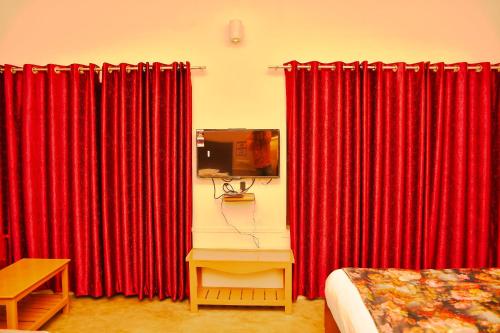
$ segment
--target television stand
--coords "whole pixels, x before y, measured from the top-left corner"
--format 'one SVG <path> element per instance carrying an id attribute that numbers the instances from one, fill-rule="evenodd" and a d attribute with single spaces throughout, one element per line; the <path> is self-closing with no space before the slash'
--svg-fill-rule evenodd
<path id="1" fill-rule="evenodd" d="M 294 259 L 292 250 L 249 250 L 227 249 L 192 249 L 185 259 L 189 262 L 190 282 L 190 305 L 193 312 L 198 311 L 198 305 L 230 305 L 253 306 L 284 306 L 286 314 L 292 312 L 292 266 Z M 233 274 L 248 274 L 277 269 L 281 270 L 283 277 L 283 288 L 247 288 L 225 287 L 202 287 L 202 268 L 207 268 Z"/>

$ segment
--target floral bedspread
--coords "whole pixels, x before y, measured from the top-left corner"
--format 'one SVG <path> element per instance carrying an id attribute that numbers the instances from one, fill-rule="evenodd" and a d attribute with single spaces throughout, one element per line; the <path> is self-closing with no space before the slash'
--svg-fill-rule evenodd
<path id="1" fill-rule="evenodd" d="M 366 306 L 369 310 L 380 332 L 409 332 L 414 333 L 421 332 L 472 333 L 477 332 L 500 333 L 500 268 L 480 269 L 409 270 L 395 269 L 345 268 L 344 270 L 357 288 Z"/>

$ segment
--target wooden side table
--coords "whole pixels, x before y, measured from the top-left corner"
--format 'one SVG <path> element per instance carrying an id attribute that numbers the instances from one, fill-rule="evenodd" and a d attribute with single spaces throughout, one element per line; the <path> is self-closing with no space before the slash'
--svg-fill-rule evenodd
<path id="1" fill-rule="evenodd" d="M 208 249 L 192 249 L 186 258 L 189 263 L 190 279 L 190 297 L 191 311 L 198 312 L 198 305 L 232 305 L 255 306 L 284 306 L 286 314 L 292 312 L 292 266 L 294 259 L 292 250 L 260 250 Z M 276 269 L 283 271 L 283 288 L 246 288 L 224 287 L 203 287 L 201 283 L 202 268 L 208 268 L 233 274 L 247 274 Z"/>
<path id="2" fill-rule="evenodd" d="M 0 328 L 31 330 L 36 330 L 62 309 L 66 314 L 69 310 L 68 267 L 69 259 L 22 259 L 0 270 L 0 305 L 5 305 L 5 312 L 0 308 Z M 36 289 L 59 273 L 62 275 L 62 292 L 51 294 L 30 294 Z"/>

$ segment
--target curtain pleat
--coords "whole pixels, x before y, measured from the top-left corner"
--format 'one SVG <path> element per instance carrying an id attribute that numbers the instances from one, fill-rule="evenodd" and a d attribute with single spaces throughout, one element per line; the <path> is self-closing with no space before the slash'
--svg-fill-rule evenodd
<path id="1" fill-rule="evenodd" d="M 430 70 L 427 63 L 413 64 L 418 70 L 406 70 L 404 63 L 393 64 L 395 70 L 383 68 L 384 64 L 349 64 L 352 69 L 342 69 L 344 62 L 333 63 L 336 69 L 318 69 L 319 62 L 306 63 L 311 69 L 298 69 L 298 63 L 294 61 L 286 72 L 288 153 L 288 219 L 291 226 L 292 248 L 296 257 L 294 269 L 294 295 L 304 295 L 310 298 L 323 296 L 323 283 L 332 270 L 342 267 L 420 268 L 427 267 L 482 267 L 498 264 L 499 220 L 499 140 L 497 72 L 491 71 L 489 63 L 481 63 L 482 71 L 468 70 L 465 63 L 458 64 L 459 71 L 445 70 L 443 64 L 438 64 L 437 70 Z"/>

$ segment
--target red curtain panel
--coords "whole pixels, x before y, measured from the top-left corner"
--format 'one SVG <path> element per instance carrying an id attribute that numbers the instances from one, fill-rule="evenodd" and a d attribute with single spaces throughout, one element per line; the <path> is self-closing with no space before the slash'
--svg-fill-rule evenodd
<path id="1" fill-rule="evenodd" d="M 311 69 L 298 69 L 298 62 L 290 62 L 291 70 L 286 70 L 288 167 L 288 217 L 291 227 L 292 247 L 297 260 L 294 269 L 294 295 L 304 295 L 311 298 L 323 296 L 323 285 L 328 274 L 334 269 L 347 266 L 420 268 L 425 267 L 476 267 L 498 263 L 498 188 L 499 141 L 494 126 L 498 127 L 498 103 L 492 104 L 499 91 L 489 64 L 484 63 L 480 72 L 466 69 L 467 64 L 459 64 L 459 71 L 445 70 L 441 63 L 434 72 L 424 63 L 413 64 L 413 69 L 406 69 L 403 63 L 392 64 L 391 68 L 385 70 L 382 63 L 349 64 L 350 69 L 342 69 L 346 64 L 337 61 L 334 69 L 320 69 L 317 62 L 306 63 Z"/>
<path id="2" fill-rule="evenodd" d="M 491 79 L 492 113 L 493 123 L 492 129 L 493 135 L 493 166 L 492 177 L 493 181 L 492 202 L 492 206 L 493 210 L 492 215 L 490 241 L 493 245 L 490 249 L 492 261 L 490 266 L 500 267 L 500 70 L 493 71 Z"/>
<path id="3" fill-rule="evenodd" d="M 4 267 L 7 263 L 8 254 L 7 251 L 7 242 L 8 232 L 6 199 L 4 199 L 5 194 L 4 191 L 8 190 L 6 185 L 8 180 L 6 172 L 6 169 L 2 163 L 0 163 L 0 269 Z M 4 79 L 4 72 L 0 70 L 0 161 L 6 160 L 5 130 L 5 102 Z"/>
<path id="4" fill-rule="evenodd" d="M 425 155 L 425 72 L 423 63 L 414 64 L 418 70 L 405 70 L 405 63 L 394 64 L 396 70 L 384 69 L 382 63 L 373 63 L 374 69 L 368 68 L 368 63 L 364 61 L 363 65 L 361 102 L 361 180 L 359 189 L 361 198 L 361 247 L 359 251 L 361 267 L 391 267 L 420 268 L 422 260 L 424 192 Z"/>
<path id="5" fill-rule="evenodd" d="M 187 267 L 184 261 L 191 244 L 191 88 L 189 64 L 174 63 L 168 71 L 156 64 L 138 64 L 139 70 L 129 70 L 126 64 L 119 65 L 119 71 L 106 63 L 103 67 L 101 84 L 94 65 L 90 65 L 88 70 L 80 71 L 79 65 L 71 65 L 70 71 L 58 71 L 55 65 L 49 65 L 46 71 L 38 70 L 36 66 L 26 65 L 22 71 L 17 71 L 11 66 L 5 66 L 2 95 L 0 138 L 1 151 L 0 167 L 2 204 L 0 208 L 3 232 L 9 234 L 7 263 L 26 257 L 71 258 L 71 288 L 76 295 L 107 296 L 120 294 L 179 299 L 186 298 L 188 287 Z"/>
<path id="6" fill-rule="evenodd" d="M 72 288 L 76 294 L 98 295 L 101 291 L 100 281 L 101 267 L 100 262 L 97 181 L 97 149 L 95 132 L 97 77 L 93 70 L 80 73 L 77 65 L 72 65 L 70 71 L 56 72 L 53 64 L 49 65 L 47 71 L 38 71 L 36 66 L 25 65 L 23 71 L 14 72 L 11 66 L 5 66 L 4 81 L 5 107 L 2 134 L 5 155 L 0 163 L 5 181 L 3 187 L 5 217 L 9 226 L 11 260 L 15 261 L 24 257 L 47 258 L 72 258 Z"/>
<path id="7" fill-rule="evenodd" d="M 446 70 L 441 62 L 436 71 L 429 71 L 427 89 L 427 138 L 428 168 L 426 178 L 426 226 L 425 266 L 441 268 L 450 267 L 484 267 L 492 264 L 491 249 L 497 246 L 491 237 L 498 222 L 493 220 L 492 193 L 498 194 L 498 190 L 494 188 L 492 168 L 500 162 L 500 156 L 493 154 L 494 125 L 493 117 L 498 117 L 498 110 L 493 110 L 492 99 L 499 87 L 492 84 L 495 73 L 491 71 L 489 63 L 481 63 L 482 71 L 467 70 L 467 64 L 461 63 L 458 71 Z"/>
<path id="8" fill-rule="evenodd" d="M 104 274 L 106 296 L 118 293 L 151 297 L 181 299 L 185 297 L 188 289 L 188 272 L 184 259 L 191 246 L 191 96 L 191 86 L 189 65 L 174 63 L 172 69 L 164 70 L 159 63 L 155 63 L 150 71 L 147 64 L 140 63 L 137 70 L 127 71 L 127 64 L 120 64 L 120 71 L 109 72 L 110 64 L 103 65 L 101 122 L 100 126 L 102 173 L 102 206 Z"/>

